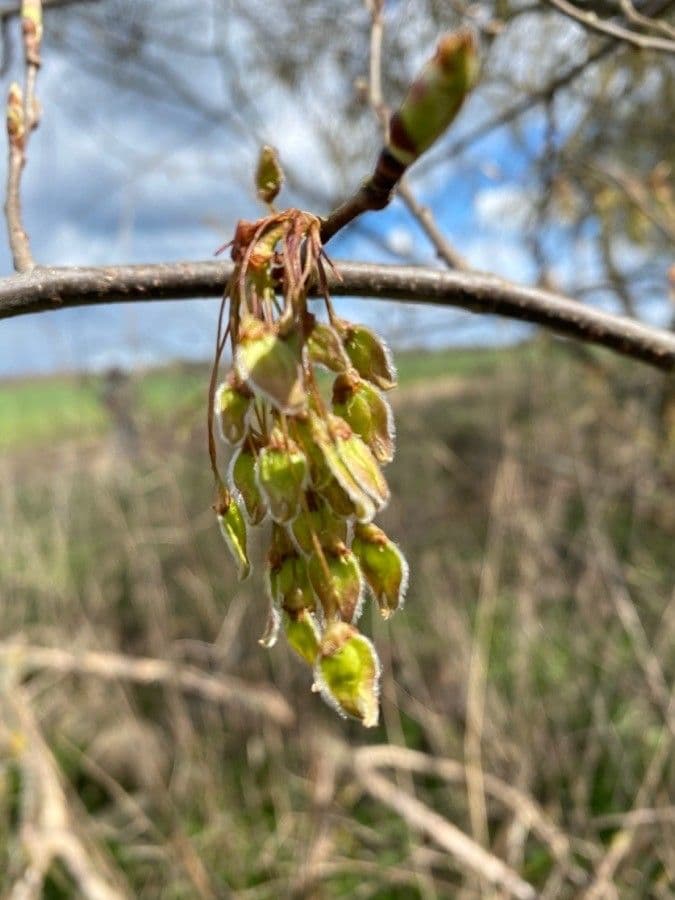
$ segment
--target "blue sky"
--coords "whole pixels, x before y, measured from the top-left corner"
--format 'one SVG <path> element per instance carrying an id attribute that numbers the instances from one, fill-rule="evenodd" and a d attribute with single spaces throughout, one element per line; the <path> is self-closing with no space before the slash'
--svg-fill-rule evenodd
<path id="1" fill-rule="evenodd" d="M 232 232 L 237 219 L 261 215 L 249 184 L 259 144 L 265 139 L 278 147 L 283 161 L 307 175 L 325 195 L 333 190 L 319 143 L 305 126 L 302 103 L 290 103 L 287 95 L 272 89 L 261 101 L 259 118 L 266 126 L 212 120 L 149 100 L 76 69 L 65 52 L 50 48 L 47 28 L 45 64 L 39 78 L 39 95 L 45 110 L 41 126 L 32 138 L 24 181 L 25 217 L 36 259 L 49 264 L 94 264 L 207 258 Z M 68 369 L 99 369 L 108 365 L 145 366 L 179 358 L 206 359 L 211 355 L 217 303 L 213 301 L 192 301 L 59 311 L 0 322 L 0 377 Z M 541 143 L 541 122 L 536 112 L 526 119 L 518 146 L 503 129 L 474 145 L 470 159 L 449 160 L 443 144 L 431 151 L 438 164 L 412 180 L 420 200 L 430 206 L 455 247 L 476 267 L 524 282 L 535 276 L 523 239 L 523 224 L 533 196 L 527 178 L 529 157 Z M 456 311 L 344 300 L 337 302 L 347 317 L 377 324 L 397 344 L 468 344 L 515 340 L 528 333 L 524 326 Z M 437 265 L 432 249 L 402 204 L 397 200 L 385 212 L 368 215 L 329 245 L 332 257 L 395 262 L 401 253 L 417 263 Z M 555 267 L 562 284 L 570 275 L 591 281 L 596 267 L 588 234 L 570 237 L 559 227 L 543 237 L 554 245 L 560 258 Z M 479 92 L 470 100 L 453 130 L 453 136 L 478 122 L 488 109 Z M 5 243 L 0 246 L 0 269 L 4 275 L 12 271 Z M 216 73 L 199 73 L 198 84 L 217 85 Z M 214 86 L 212 106 L 227 106 Z M 364 160 L 362 170 L 353 173 L 355 186 L 372 160 Z M 281 202 L 293 203 L 292 192 L 281 196 Z M 0 158 L 0 178 L 4 178 L 4 153 Z M 330 82 L 330 72 L 316 73 Z"/>

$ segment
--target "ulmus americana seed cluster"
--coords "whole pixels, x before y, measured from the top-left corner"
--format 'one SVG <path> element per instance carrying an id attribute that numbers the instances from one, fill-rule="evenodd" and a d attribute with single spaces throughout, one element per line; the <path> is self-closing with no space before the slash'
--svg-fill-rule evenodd
<path id="1" fill-rule="evenodd" d="M 248 576 L 247 528 L 270 522 L 265 576 L 270 602 L 269 622 L 261 643 L 271 647 L 281 626 L 291 647 L 312 667 L 315 686 L 339 712 L 356 717 L 369 727 L 378 721 L 379 664 L 373 644 L 356 628 L 366 594 L 370 593 L 386 617 L 402 605 L 408 570 L 400 550 L 372 520 L 389 500 L 389 489 L 381 468 L 394 458 L 393 415 L 384 394 L 397 383 L 388 348 L 371 330 L 336 317 L 325 290 L 326 322 L 320 321 L 308 308 L 308 289 L 313 280 L 327 288 L 318 219 L 299 210 L 288 210 L 253 223 L 240 222 L 231 248 L 236 270 L 229 287 L 229 332 L 233 348 L 233 365 L 215 394 L 215 414 L 223 441 L 233 449 L 225 480 L 218 477 L 217 513 L 221 530 L 243 577 Z M 319 385 L 318 368 L 332 372 L 332 386 Z"/>
<path id="2" fill-rule="evenodd" d="M 366 595 L 371 595 L 386 618 L 401 606 L 407 585 L 407 565 L 397 545 L 372 521 L 389 501 L 389 489 L 382 470 L 394 457 L 394 428 L 386 393 L 395 386 L 396 376 L 387 347 L 370 329 L 337 317 L 330 301 L 321 234 L 331 235 L 356 212 L 385 206 L 402 174 L 447 129 L 475 80 L 477 70 L 474 38 L 467 31 L 443 37 L 433 58 L 425 65 L 390 121 L 389 136 L 373 174 L 356 195 L 324 222 L 296 208 L 277 213 L 272 205 L 284 179 L 274 149 L 263 148 L 255 177 L 258 197 L 270 206 L 270 214 L 255 222 L 239 222 L 231 247 L 235 268 L 226 293 L 230 313 L 225 327 L 221 313 L 210 395 L 209 446 L 217 492 L 216 507 L 220 528 L 244 579 L 250 573 L 247 528 L 269 523 L 265 578 L 271 607 L 262 645 L 272 646 L 281 627 L 291 647 L 312 669 L 315 689 L 342 714 L 353 716 L 369 727 L 378 723 L 380 666 L 374 646 L 356 627 Z M 233 449 L 226 477 L 220 475 L 214 438 L 214 420 L 219 423 L 222 440 Z M 216 391 L 218 363 L 228 337 L 232 346 L 232 367 Z M 322 321 L 308 307 L 309 290 L 318 286 L 324 298 L 326 315 Z M 317 373 L 322 369 L 330 373 L 331 384 Z"/>

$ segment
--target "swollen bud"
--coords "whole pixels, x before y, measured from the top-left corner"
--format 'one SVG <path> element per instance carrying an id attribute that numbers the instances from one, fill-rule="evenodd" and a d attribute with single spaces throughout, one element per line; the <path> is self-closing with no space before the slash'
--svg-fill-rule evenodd
<path id="1" fill-rule="evenodd" d="M 378 705 L 380 666 L 373 644 L 353 627 L 343 622 L 336 622 L 329 625 L 322 640 L 315 669 L 315 679 L 324 699 L 339 712 L 360 719 L 365 727 L 377 726 L 379 714 Z"/>
<path id="2" fill-rule="evenodd" d="M 250 573 L 250 564 L 247 552 L 247 530 L 243 515 L 237 503 L 222 485 L 219 489 L 219 496 L 215 507 L 221 532 L 237 566 L 239 581 L 244 580 Z"/>
<path id="3" fill-rule="evenodd" d="M 353 540 L 352 549 L 358 560 L 365 579 L 377 602 L 383 617 L 387 618 L 403 605 L 408 582 L 408 564 L 399 549 L 380 528 L 372 524 L 356 526 Z"/>
<path id="4" fill-rule="evenodd" d="M 352 324 L 343 320 L 335 324 L 339 329 L 344 348 L 350 360 L 352 365 L 361 376 L 383 390 L 389 390 L 396 386 L 396 371 L 392 361 L 391 354 L 386 344 L 373 332 L 365 326 Z"/>
<path id="5" fill-rule="evenodd" d="M 278 154 L 275 148 L 265 145 L 261 150 L 256 171 L 255 181 L 258 198 L 268 204 L 272 204 L 279 192 L 284 182 L 284 174 L 280 164 Z"/>
<path id="6" fill-rule="evenodd" d="M 6 122 L 8 137 L 11 146 L 19 149 L 23 149 L 25 138 L 25 126 L 23 100 L 23 92 L 21 86 L 16 82 L 12 82 L 9 87 L 6 110 Z"/>
<path id="7" fill-rule="evenodd" d="M 306 406 L 306 397 L 303 379 L 301 342 L 295 333 L 283 338 L 277 334 L 275 328 L 252 316 L 247 316 L 242 321 L 235 356 L 235 368 L 238 375 L 256 393 L 267 399 L 281 412 L 291 415 L 302 413 Z"/>
<path id="8" fill-rule="evenodd" d="M 232 445 L 237 446 L 243 441 L 247 428 L 247 416 L 251 405 L 252 395 L 248 388 L 238 380 L 234 372 L 230 372 L 225 380 L 217 390 L 215 402 L 215 413 L 220 426 L 221 433 L 223 440 Z"/>
<path id="9" fill-rule="evenodd" d="M 304 454 L 293 440 L 285 437 L 279 429 L 275 429 L 270 436 L 268 445 L 260 451 L 256 465 L 257 481 L 263 495 L 267 501 L 272 518 L 277 522 L 286 523 L 294 519 L 299 511 L 308 475 L 308 464 Z"/>
<path id="10" fill-rule="evenodd" d="M 445 35 L 438 44 L 435 55 L 423 68 L 412 83 L 400 109 L 391 117 L 388 151 L 404 166 L 409 166 L 433 144 L 445 131 L 459 112 L 464 100 L 476 81 L 478 72 L 478 63 L 476 42 L 472 33 L 466 29 L 458 32 Z"/>
<path id="11" fill-rule="evenodd" d="M 372 452 L 378 462 L 384 464 L 392 461 L 394 454 L 394 433 L 393 418 L 389 404 L 373 386 L 360 378 L 353 369 L 338 376 L 334 382 L 332 404 L 334 413 L 346 421 L 355 433 L 360 436 Z"/>

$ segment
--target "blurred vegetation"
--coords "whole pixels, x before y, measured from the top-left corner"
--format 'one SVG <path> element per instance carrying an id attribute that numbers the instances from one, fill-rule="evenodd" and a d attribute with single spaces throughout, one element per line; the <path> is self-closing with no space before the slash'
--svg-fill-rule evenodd
<path id="1" fill-rule="evenodd" d="M 213 518 L 204 435 L 204 376 L 198 368 L 182 367 L 125 378 L 50 379 L 1 386 L 0 525 L 1 678 L 29 712 L 63 778 L 73 827 L 96 866 L 126 896 L 149 898 L 225 897 L 477 897 L 485 887 L 475 875 L 367 793 L 353 763 L 365 746 L 386 743 L 423 751 L 427 760 L 454 760 L 481 778 L 450 780 L 397 768 L 382 774 L 505 860 L 544 897 L 578 897 L 590 886 L 617 840 L 624 848 L 609 876 L 613 897 L 670 897 L 675 892 L 673 717 L 670 689 L 675 673 L 674 448 L 659 431 L 656 409 L 662 377 L 641 367 L 542 338 L 510 350 L 419 352 L 399 355 L 402 386 L 395 394 L 399 450 L 388 474 L 394 495 L 383 524 L 405 549 L 413 574 L 406 608 L 385 625 L 368 607 L 362 620 L 384 659 L 383 724 L 371 733 L 338 718 L 309 690 L 308 673 L 282 642 L 270 652 L 258 647 L 267 605 L 259 578 L 238 586 Z M 40 810 L 24 764 L 36 744 L 27 725 L 6 716 L 0 731 L 0 895 L 10 890 L 25 864 L 21 843 Z M 218 702 L 169 680 L 155 682 L 76 669 L 85 650 L 168 662 L 220 681 L 235 676 L 262 692 L 274 686 L 296 714 L 293 725 L 254 712 L 247 700 Z M 537 805 L 564 840 L 556 852 L 522 813 L 490 792 L 491 777 Z M 43 653 L 18 671 L 10 651 L 18 641 L 30 648 L 57 649 L 76 661 L 68 672 Z M 44 897 L 79 897 L 65 867 L 53 864 Z"/>

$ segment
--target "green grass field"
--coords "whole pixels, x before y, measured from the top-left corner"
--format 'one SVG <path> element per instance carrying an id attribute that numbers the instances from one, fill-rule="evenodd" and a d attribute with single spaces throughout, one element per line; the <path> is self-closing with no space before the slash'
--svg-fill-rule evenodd
<path id="1" fill-rule="evenodd" d="M 26 859 L 26 838 L 52 821 L 66 822 L 67 839 L 79 841 L 83 872 L 95 872 L 123 898 L 274 900 L 288 898 L 407 900 L 492 896 L 478 868 L 438 840 L 440 818 L 529 887 L 530 896 L 579 900 L 609 871 L 606 896 L 634 899 L 675 897 L 672 799 L 675 794 L 675 730 L 671 697 L 675 674 L 675 449 L 657 415 L 663 376 L 604 354 L 582 354 L 544 338 L 509 350 L 398 353 L 401 388 L 394 393 L 398 453 L 386 472 L 393 496 L 380 525 L 400 543 L 410 563 L 411 582 L 405 608 L 385 622 L 368 602 L 358 627 L 373 638 L 383 663 L 382 722 L 370 731 L 335 716 L 311 689 L 311 676 L 282 639 L 269 651 L 257 643 L 268 613 L 259 538 L 250 538 L 256 570 L 240 585 L 210 509 L 214 491 L 203 437 L 207 367 L 176 366 L 134 375 L 106 402 L 102 377 L 37 379 L 0 384 L 0 896 L 11 896 Z M 66 900 L 80 896 L 66 865 L 56 862 L 47 872 L 44 897 Z M 116 439 L 129 419 L 136 440 Z"/>

